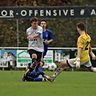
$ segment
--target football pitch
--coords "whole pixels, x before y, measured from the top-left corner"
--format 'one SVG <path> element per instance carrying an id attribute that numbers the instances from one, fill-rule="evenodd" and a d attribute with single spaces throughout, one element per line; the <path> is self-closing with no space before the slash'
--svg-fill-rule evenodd
<path id="1" fill-rule="evenodd" d="M 73 72 L 68 71 L 70 72 L 65 71 L 61 73 L 63 74 L 61 74 L 56 78 L 55 82 L 52 83 L 48 82 L 22 82 L 21 80 L 22 74 L 25 72 L 21 71 L 0 71 L 0 96 L 96 96 L 96 73 L 86 72 L 80 72 L 82 71 L 78 72 L 77 71 Z M 54 72 L 46 72 L 45 70 L 46 73 L 51 75 Z"/>

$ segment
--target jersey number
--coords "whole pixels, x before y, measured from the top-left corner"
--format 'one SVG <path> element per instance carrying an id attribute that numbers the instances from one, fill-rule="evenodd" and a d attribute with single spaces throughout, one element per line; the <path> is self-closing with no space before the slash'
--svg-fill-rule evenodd
<path id="1" fill-rule="evenodd" d="M 87 41 L 86 43 L 85 50 L 88 50 L 88 45 L 89 47 L 90 42 Z"/>

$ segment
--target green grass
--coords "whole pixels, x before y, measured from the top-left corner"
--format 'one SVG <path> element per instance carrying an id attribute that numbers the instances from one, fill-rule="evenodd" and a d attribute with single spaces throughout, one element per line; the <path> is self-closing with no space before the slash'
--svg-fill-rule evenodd
<path id="1" fill-rule="evenodd" d="M 96 96 L 96 75 L 95 73 L 87 72 L 62 72 L 62 74 L 56 78 L 55 82 L 52 83 L 48 82 L 22 82 L 21 79 L 23 72 L 24 71 L 0 71 L 0 96 Z M 52 74 L 52 72 L 47 72 L 47 74 Z"/>

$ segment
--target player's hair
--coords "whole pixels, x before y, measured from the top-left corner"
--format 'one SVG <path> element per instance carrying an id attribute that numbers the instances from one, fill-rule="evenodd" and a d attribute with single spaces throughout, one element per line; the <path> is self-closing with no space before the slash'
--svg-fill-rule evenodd
<path id="1" fill-rule="evenodd" d="M 44 22 L 42 21 L 46 22 L 48 22 L 44 19 L 42 19 L 41 22 Z"/>
<path id="2" fill-rule="evenodd" d="M 33 17 L 35 18 L 30 19 L 30 23 L 34 22 L 38 22 L 38 18 L 37 17 Z"/>
<path id="3" fill-rule="evenodd" d="M 84 23 L 82 22 L 78 23 L 77 22 L 77 27 L 82 31 L 86 31 L 86 28 Z"/>

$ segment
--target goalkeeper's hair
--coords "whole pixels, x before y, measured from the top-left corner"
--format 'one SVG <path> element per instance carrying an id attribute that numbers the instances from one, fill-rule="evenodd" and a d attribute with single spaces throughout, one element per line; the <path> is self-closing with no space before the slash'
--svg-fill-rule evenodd
<path id="1" fill-rule="evenodd" d="M 78 22 L 76 26 L 82 31 L 86 31 L 86 28 L 84 23 L 82 22 L 79 23 Z"/>

